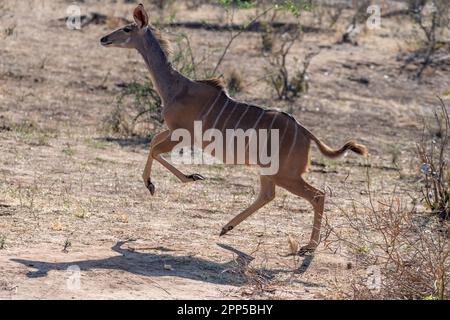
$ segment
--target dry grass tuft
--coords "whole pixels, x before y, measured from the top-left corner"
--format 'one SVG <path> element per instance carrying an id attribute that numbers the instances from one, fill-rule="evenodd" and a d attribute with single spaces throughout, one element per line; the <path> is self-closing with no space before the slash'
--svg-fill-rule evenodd
<path id="1" fill-rule="evenodd" d="M 228 77 L 227 78 L 227 86 L 228 90 L 231 95 L 234 95 L 241 92 L 243 90 L 244 86 L 244 81 L 240 73 L 236 70 L 232 70 Z"/>

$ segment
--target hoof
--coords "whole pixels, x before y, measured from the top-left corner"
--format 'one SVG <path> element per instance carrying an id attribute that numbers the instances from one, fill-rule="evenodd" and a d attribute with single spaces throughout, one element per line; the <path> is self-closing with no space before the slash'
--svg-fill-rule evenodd
<path id="1" fill-rule="evenodd" d="M 234 228 L 233 226 L 230 226 L 222 228 L 221 232 L 219 236 L 223 236 L 224 235 L 228 232 L 232 230 Z"/>
<path id="2" fill-rule="evenodd" d="M 147 188 L 151 194 L 153 196 L 155 192 L 155 187 L 153 183 L 151 182 L 150 177 L 147 181 Z"/>
<path id="3" fill-rule="evenodd" d="M 205 180 L 205 179 L 202 175 L 198 174 L 193 174 L 185 176 L 188 177 L 186 178 L 193 180 L 191 181 Z"/>

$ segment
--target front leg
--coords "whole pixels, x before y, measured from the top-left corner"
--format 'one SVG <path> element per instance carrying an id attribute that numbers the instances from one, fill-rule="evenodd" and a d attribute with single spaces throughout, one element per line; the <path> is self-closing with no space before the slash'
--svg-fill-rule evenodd
<path id="1" fill-rule="evenodd" d="M 151 195 L 154 195 L 155 189 L 150 177 L 152 168 L 153 158 L 152 154 L 153 150 L 157 145 L 161 143 L 169 137 L 170 137 L 170 130 L 166 130 L 156 135 L 152 140 L 150 144 L 150 149 L 147 160 L 142 177 L 144 182 L 145 187 L 150 191 Z"/>
<path id="2" fill-rule="evenodd" d="M 152 151 L 152 157 L 156 160 L 177 177 L 180 181 L 184 183 L 188 183 L 196 181 L 206 179 L 202 175 L 198 174 L 193 174 L 187 175 L 183 173 L 176 168 L 161 156 L 161 154 L 167 153 L 173 150 L 173 148 L 180 142 L 170 140 L 170 136 L 169 138 L 157 145 Z"/>
<path id="3" fill-rule="evenodd" d="M 150 177 L 153 160 L 154 159 L 160 163 L 167 169 L 175 175 L 180 181 L 184 183 L 188 183 L 196 181 L 205 179 L 202 175 L 198 174 L 194 174 L 188 175 L 184 174 L 163 158 L 162 158 L 161 154 L 169 152 L 178 144 L 178 141 L 171 141 L 171 134 L 169 130 L 167 130 L 154 137 L 151 144 L 149 154 L 143 175 L 144 184 L 153 196 L 154 195 L 155 189 Z"/>

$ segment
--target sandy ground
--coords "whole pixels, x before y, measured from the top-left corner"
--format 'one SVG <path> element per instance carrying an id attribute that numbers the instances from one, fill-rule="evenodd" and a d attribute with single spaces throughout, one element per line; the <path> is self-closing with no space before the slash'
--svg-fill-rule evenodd
<path id="1" fill-rule="evenodd" d="M 25 4 L 6 0 L 0 13 L 0 213 L 0 237 L 4 246 L 0 251 L 0 299 L 89 299 L 178 299 L 265 298 L 298 299 L 342 298 L 341 291 L 348 291 L 349 279 L 360 270 L 345 250 L 333 251 L 321 244 L 314 256 L 289 257 L 289 236 L 302 245 L 307 243 L 312 224 L 312 210 L 305 201 L 279 189 L 275 200 L 222 239 L 218 237 L 221 227 L 236 214 L 250 204 L 258 189 L 256 170 L 252 168 L 221 166 L 179 166 L 184 173 L 203 173 L 207 180 L 184 186 L 157 163 L 154 167 L 155 196 L 151 197 L 140 180 L 147 153 L 149 139 L 114 136 L 104 130 L 105 117 L 114 110 L 119 92 L 118 82 L 145 81 L 148 72 L 137 52 L 99 47 L 98 39 L 111 30 L 111 26 L 91 24 L 79 31 L 68 30 L 58 19 L 66 15 L 67 2 L 60 1 L 29 2 Z M 259 34 L 247 33 L 238 39 L 224 63 L 222 72 L 226 74 L 238 65 L 249 87 L 236 98 L 292 112 L 307 127 L 331 145 L 339 146 L 348 138 L 356 138 L 370 149 L 372 188 L 377 198 L 389 194 L 394 188 L 406 194 L 414 188 L 418 162 L 413 155 L 414 143 L 421 133 L 420 116 L 431 112 L 436 103 L 435 95 L 448 95 L 449 70 L 444 68 L 427 71 L 422 85 L 411 79 L 407 71 L 400 72 L 401 62 L 395 60 L 399 50 L 410 50 L 412 36 L 409 25 L 394 18 L 385 21 L 381 29 L 363 35 L 358 46 L 336 44 L 338 31 L 306 34 L 304 41 L 293 49 L 293 56 L 300 56 L 310 47 L 324 46 L 311 65 L 311 89 L 307 96 L 292 103 L 277 101 L 264 81 L 255 81 L 264 75 L 265 59 L 259 54 Z M 326 216 L 333 221 L 339 221 L 337 206 L 351 206 L 351 199 L 367 201 L 365 160 L 351 155 L 340 161 L 326 160 L 313 148 L 314 163 L 306 180 L 327 192 Z M 186 32 L 191 38 L 196 55 L 226 43 L 227 33 L 179 28 L 171 32 Z M 133 5 L 86 1 L 80 5 L 84 11 L 130 18 Z M 206 10 L 177 10 L 178 20 L 217 19 L 215 11 L 204 17 Z M 367 86 L 347 79 L 363 76 L 371 80 Z"/>

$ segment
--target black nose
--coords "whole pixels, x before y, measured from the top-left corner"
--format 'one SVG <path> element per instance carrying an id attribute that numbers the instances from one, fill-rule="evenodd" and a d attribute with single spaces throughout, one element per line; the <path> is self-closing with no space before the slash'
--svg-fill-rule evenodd
<path id="1" fill-rule="evenodd" d="M 106 36 L 100 39 L 101 44 L 105 44 L 109 42 L 108 37 Z"/>

